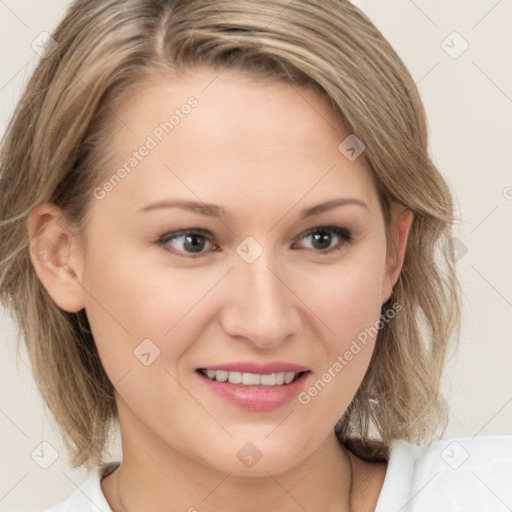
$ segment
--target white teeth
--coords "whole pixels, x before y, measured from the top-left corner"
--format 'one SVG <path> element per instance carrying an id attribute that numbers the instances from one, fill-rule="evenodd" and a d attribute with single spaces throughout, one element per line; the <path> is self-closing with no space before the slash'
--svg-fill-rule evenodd
<path id="1" fill-rule="evenodd" d="M 297 374 L 293 372 L 280 372 L 269 374 L 258 374 L 235 372 L 229 372 L 222 370 L 212 370 L 207 370 L 202 373 L 211 380 L 214 380 L 220 382 L 227 382 L 234 384 L 240 384 L 248 386 L 256 386 L 260 385 L 269 386 L 278 386 L 291 383 L 293 381 Z"/>
<path id="2" fill-rule="evenodd" d="M 293 372 L 286 372 L 284 376 L 284 382 L 287 384 L 291 383 L 293 380 L 295 376 L 295 373 Z"/>
<path id="3" fill-rule="evenodd" d="M 247 373 L 243 373 L 242 376 L 242 383 L 245 385 L 259 385 L 263 383 L 262 380 L 262 376 L 255 374 Z"/>
<path id="4" fill-rule="evenodd" d="M 228 372 L 220 370 L 216 370 L 215 373 L 215 380 L 219 381 L 220 382 L 224 382 L 228 380 Z"/>
<path id="5" fill-rule="evenodd" d="M 238 384 L 242 383 L 242 373 L 240 372 L 228 372 L 228 381 L 233 384 Z"/>
<path id="6" fill-rule="evenodd" d="M 264 375 L 261 375 L 261 384 L 264 385 L 271 386 L 275 386 L 277 383 L 276 374 L 268 374 Z"/>

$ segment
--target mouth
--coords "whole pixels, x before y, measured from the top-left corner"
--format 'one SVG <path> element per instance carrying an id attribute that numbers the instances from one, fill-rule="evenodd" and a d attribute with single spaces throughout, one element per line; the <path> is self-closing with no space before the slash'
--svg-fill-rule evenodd
<path id="1" fill-rule="evenodd" d="M 212 381 L 224 383 L 225 382 L 236 385 L 251 387 L 258 386 L 273 387 L 284 386 L 293 383 L 303 375 L 307 371 L 293 372 L 289 371 L 285 372 L 278 372 L 263 374 L 242 372 L 211 369 L 198 369 L 197 371 L 202 375 Z"/>
<path id="2" fill-rule="evenodd" d="M 265 364 L 251 363 L 245 363 L 224 364 L 219 367 L 200 368 L 196 369 L 196 373 L 205 386 L 208 392 L 235 407 L 254 412 L 264 412 L 278 409 L 293 401 L 303 388 L 311 371 L 305 367 L 297 365 L 284 363 Z"/>

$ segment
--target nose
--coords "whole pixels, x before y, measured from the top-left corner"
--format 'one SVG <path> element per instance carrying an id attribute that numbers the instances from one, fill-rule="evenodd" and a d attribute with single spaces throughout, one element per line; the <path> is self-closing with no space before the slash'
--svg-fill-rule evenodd
<path id="1" fill-rule="evenodd" d="M 280 267 L 263 252 L 254 262 L 248 263 L 241 258 L 237 260 L 233 269 L 228 275 L 228 281 L 225 285 L 227 290 L 227 299 L 220 315 L 221 324 L 225 332 L 231 336 L 252 344 L 259 349 L 269 349 L 277 347 L 298 332 L 300 324 L 300 313 L 298 307 L 300 301 L 293 293 L 293 282 L 289 282 L 292 278 Z"/>

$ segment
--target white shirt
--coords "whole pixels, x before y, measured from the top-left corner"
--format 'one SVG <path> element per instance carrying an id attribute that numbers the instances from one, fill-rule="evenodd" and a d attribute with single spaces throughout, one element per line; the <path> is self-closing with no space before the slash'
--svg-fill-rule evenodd
<path id="1" fill-rule="evenodd" d="M 512 512 L 512 435 L 500 436 L 462 437 L 438 441 L 427 447 L 421 447 L 397 439 L 391 443 L 387 470 L 375 512 Z M 68 497 L 44 512 L 112 512 L 101 490 L 100 479 L 117 468 L 119 462 L 112 462 L 102 466 Z"/>

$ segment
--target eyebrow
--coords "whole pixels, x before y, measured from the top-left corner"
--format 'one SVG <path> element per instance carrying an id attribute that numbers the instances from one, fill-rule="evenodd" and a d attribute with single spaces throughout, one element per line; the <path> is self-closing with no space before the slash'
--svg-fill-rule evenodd
<path id="1" fill-rule="evenodd" d="M 224 209 L 218 205 L 186 200 L 171 200 L 159 201 L 141 208 L 138 212 L 146 212 L 161 209 L 174 208 L 178 208 L 207 216 L 223 218 L 227 216 Z M 312 216 L 317 215 L 340 206 L 351 205 L 357 205 L 369 209 L 367 204 L 362 200 L 355 198 L 338 198 L 307 208 L 301 212 L 300 217 L 302 219 Z"/>

